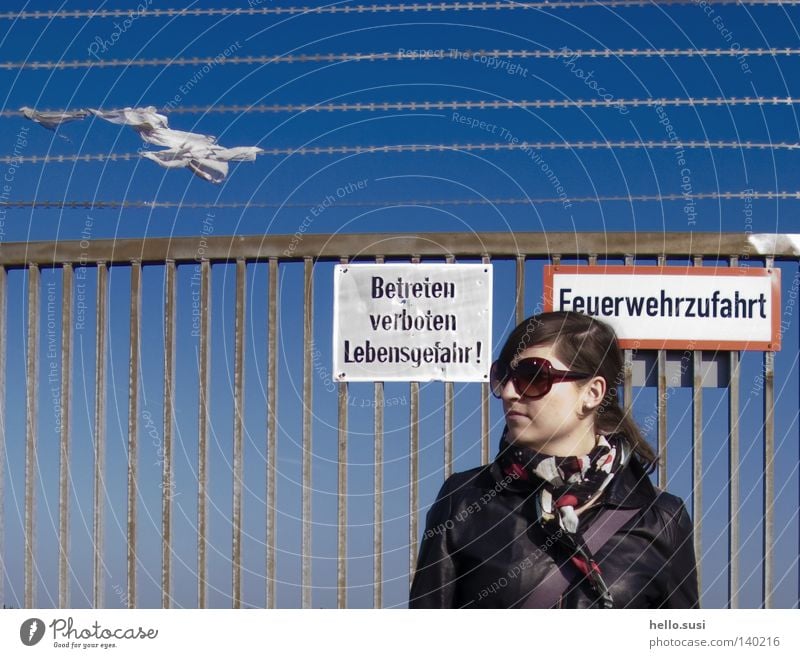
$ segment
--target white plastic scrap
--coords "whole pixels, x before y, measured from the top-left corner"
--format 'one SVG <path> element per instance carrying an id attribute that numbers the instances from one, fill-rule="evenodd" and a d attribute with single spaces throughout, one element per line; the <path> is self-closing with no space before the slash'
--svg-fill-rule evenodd
<path id="1" fill-rule="evenodd" d="M 89 110 L 94 116 L 118 125 L 128 125 L 140 130 L 154 130 L 160 128 L 168 128 L 168 120 L 166 116 L 158 113 L 155 107 L 149 106 L 145 108 L 124 108 L 120 110 L 116 110 L 104 111 L 90 108 Z"/>
<path id="2" fill-rule="evenodd" d="M 168 149 L 160 151 L 145 151 L 140 154 L 166 168 L 174 168 L 187 167 L 198 176 L 213 183 L 221 183 L 228 174 L 229 168 L 227 163 L 231 161 L 254 161 L 263 150 L 257 147 L 242 147 L 226 148 L 213 144 L 187 146 L 185 142 L 181 147 Z"/>
<path id="3" fill-rule="evenodd" d="M 223 181 L 227 175 L 229 170 L 227 162 L 214 160 L 209 158 L 202 158 L 194 157 L 191 151 L 184 149 L 168 149 L 160 151 L 141 151 L 142 156 L 149 159 L 166 168 L 187 168 L 200 177 L 210 182 L 219 183 Z"/>
<path id="4" fill-rule="evenodd" d="M 227 177 L 229 170 L 228 161 L 254 161 L 257 155 L 264 153 L 263 149 L 253 146 L 226 148 L 218 144 L 215 136 L 170 129 L 166 115 L 158 113 L 154 106 L 141 108 L 127 108 L 107 111 L 93 109 L 68 112 L 39 112 L 27 107 L 20 108 L 26 117 L 52 130 L 63 122 L 84 118 L 90 114 L 114 124 L 131 126 L 145 142 L 165 149 L 158 151 L 142 151 L 141 155 L 166 168 L 187 168 L 200 178 L 215 183 L 220 183 Z"/>
<path id="5" fill-rule="evenodd" d="M 145 151 L 140 154 L 166 168 L 177 168 L 186 167 L 202 179 L 215 183 L 221 183 L 226 177 L 229 170 L 227 162 L 232 161 L 253 161 L 264 150 L 257 147 L 244 147 L 226 148 L 216 143 L 216 138 L 208 135 L 169 129 L 167 117 L 158 113 L 154 107 L 128 108 L 111 111 L 89 110 L 97 117 L 116 124 L 132 126 L 145 142 L 166 148 L 161 151 Z"/>
<path id="6" fill-rule="evenodd" d="M 24 105 L 20 110 L 26 118 L 35 122 L 50 130 L 54 130 L 63 123 L 75 120 L 81 120 L 90 114 L 85 110 L 78 110 L 63 112 L 40 112 Z"/>

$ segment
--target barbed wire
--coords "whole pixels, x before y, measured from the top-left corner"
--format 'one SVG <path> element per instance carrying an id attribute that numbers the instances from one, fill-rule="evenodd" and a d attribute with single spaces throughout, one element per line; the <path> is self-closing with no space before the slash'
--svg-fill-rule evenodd
<path id="1" fill-rule="evenodd" d="M 461 101 L 457 100 L 447 101 L 396 101 L 323 103 L 227 105 L 171 107 L 167 105 L 160 108 L 172 114 L 266 113 L 287 113 L 318 112 L 323 113 L 397 111 L 403 110 L 418 111 L 467 109 L 472 110 L 580 108 L 628 107 L 685 106 L 689 107 L 756 106 L 792 106 L 800 103 L 800 99 L 789 97 L 751 97 L 705 98 L 683 98 L 577 99 L 493 100 Z M 24 117 L 20 110 L 0 110 L 0 117 Z M 64 109 L 47 109 L 42 112 L 68 112 Z M 117 111 L 122 108 L 114 108 L 106 111 Z"/>
<path id="2" fill-rule="evenodd" d="M 456 151 L 477 152 L 481 151 L 546 150 L 627 149 L 716 149 L 765 150 L 791 150 L 800 149 L 800 143 L 709 140 L 701 141 L 696 140 L 681 142 L 649 140 L 637 141 L 517 142 L 445 144 L 407 144 L 364 146 L 285 147 L 264 148 L 262 155 L 336 155 L 409 152 L 418 153 Z M 5 164 L 122 161 L 139 160 L 141 155 L 137 153 L 84 154 L 13 156 L 0 156 L 0 162 Z"/>
<path id="3" fill-rule="evenodd" d="M 343 3 L 314 7 L 305 6 L 220 8 L 146 8 L 140 13 L 137 9 L 56 10 L 0 12 L 0 20 L 17 20 L 95 18 L 128 18 L 133 12 L 138 17 L 163 17 L 242 16 L 273 15 L 283 16 L 305 14 L 370 14 L 404 12 L 517 10 L 540 10 L 577 9 L 603 7 L 623 7 L 665 5 L 686 5 L 697 4 L 691 0 L 661 0 L 656 3 L 649 0 L 606 0 L 602 2 L 588 2 L 584 0 L 565 0 L 558 2 L 542 1 L 536 2 L 449 2 L 366 4 L 351 5 Z M 777 5 L 792 6 L 800 4 L 800 0 L 713 0 L 716 5 L 737 4 L 751 6 L 773 6 Z"/>
<path id="4" fill-rule="evenodd" d="M 766 56 L 792 56 L 800 54 L 800 48 L 746 48 L 671 48 L 649 49 L 558 49 L 522 50 L 506 49 L 478 50 L 440 49 L 413 51 L 400 50 L 369 53 L 328 53 L 234 56 L 144 58 L 140 59 L 103 59 L 0 62 L 0 70 L 32 69 L 37 70 L 124 67 L 226 65 L 286 64 L 309 62 L 415 61 L 476 59 L 480 61 L 511 59 L 553 59 L 568 56 L 578 58 L 612 58 L 637 57 L 654 58 L 681 57 L 718 57 L 733 56 L 739 58 Z"/>
<path id="5" fill-rule="evenodd" d="M 88 201 L 51 201 L 21 200 L 0 202 L 0 207 L 46 209 L 162 209 L 179 208 L 184 209 L 293 208 L 317 207 L 319 202 L 290 202 L 286 203 L 250 201 L 224 202 L 146 201 Z M 337 201 L 336 207 L 442 206 L 501 205 L 523 205 L 566 202 L 563 197 L 541 197 L 535 198 L 416 199 L 377 201 Z M 730 192 L 701 192 L 690 194 L 689 198 L 697 200 L 711 199 L 720 200 L 800 200 L 800 191 L 748 191 Z M 569 203 L 617 202 L 686 201 L 687 194 L 661 194 L 656 195 L 599 196 L 568 198 Z"/>

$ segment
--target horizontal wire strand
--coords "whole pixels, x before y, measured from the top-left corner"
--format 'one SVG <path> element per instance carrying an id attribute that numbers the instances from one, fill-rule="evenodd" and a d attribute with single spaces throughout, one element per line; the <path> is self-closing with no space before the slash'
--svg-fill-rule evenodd
<path id="1" fill-rule="evenodd" d="M 349 53 L 323 53 L 278 55 L 193 57 L 136 59 L 103 59 L 0 62 L 0 69 L 10 70 L 25 69 L 37 70 L 123 67 L 227 65 L 284 64 L 308 62 L 336 62 L 456 60 L 475 58 L 516 59 L 552 59 L 564 57 L 568 51 L 551 49 L 531 50 L 515 50 L 511 49 L 477 50 L 440 49 L 416 52 L 412 57 L 403 52 Z M 762 56 L 795 56 L 800 54 L 800 48 L 706 48 L 608 49 L 568 50 L 569 57 L 579 58 L 615 58 L 636 57 L 655 58 L 678 57 L 716 57 L 733 56 L 739 58 Z"/>
<path id="2" fill-rule="evenodd" d="M 590 141 L 568 142 L 526 142 L 443 144 L 406 144 L 367 146 L 348 146 L 265 148 L 263 155 L 333 155 L 410 152 L 415 153 L 454 151 L 476 152 L 481 151 L 614 149 L 665 149 L 669 148 L 702 149 L 781 150 L 789 150 L 800 149 L 800 144 L 783 142 L 697 141 L 674 142 L 673 141 L 626 141 L 608 142 Z M 43 163 L 125 161 L 140 160 L 140 153 L 127 153 L 119 154 L 74 154 L 60 155 L 0 156 L 0 163 L 11 164 L 26 163 Z"/>
<path id="3" fill-rule="evenodd" d="M 689 107 L 758 106 L 790 106 L 800 104 L 800 99 L 789 97 L 753 97 L 705 98 L 674 98 L 588 99 L 533 100 L 425 101 L 393 101 L 375 102 L 298 104 L 193 106 L 177 107 L 162 106 L 162 110 L 175 114 L 263 113 L 336 112 L 369 112 L 410 110 L 417 111 L 470 109 L 481 110 L 510 109 L 532 109 L 628 107 L 685 106 Z M 19 110 L 1 110 L 0 117 L 8 118 L 25 116 Z M 69 112 L 63 109 L 48 109 L 41 112 Z M 103 110 L 116 112 L 121 108 Z"/>
<path id="4" fill-rule="evenodd" d="M 657 3 L 646 0 L 605 0 L 601 3 L 582 0 L 564 0 L 556 3 L 545 0 L 537 2 L 451 2 L 364 4 L 353 5 L 341 3 L 317 7 L 299 6 L 277 7 L 217 8 L 148 8 L 141 12 L 131 9 L 59 10 L 0 12 L 0 20 L 17 20 L 95 18 L 128 18 L 133 12 L 139 17 L 157 18 L 162 17 L 238 16 L 320 14 L 370 14 L 404 12 L 461 11 L 513 10 L 543 10 L 578 9 L 602 7 L 624 7 L 666 5 L 686 5 L 697 4 L 691 0 L 661 0 Z M 791 6 L 800 4 L 800 0 L 714 0 L 714 4 L 723 5 L 774 6 L 778 5 Z"/>
<path id="5" fill-rule="evenodd" d="M 234 202 L 134 201 L 46 201 L 20 200 L 18 201 L 0 202 L 0 207 L 12 208 L 57 209 L 67 208 L 94 209 L 158 209 L 181 208 L 189 209 L 284 208 L 299 208 L 316 207 L 320 203 L 274 203 L 250 201 Z M 337 207 L 435 206 L 492 205 L 525 205 L 541 203 L 566 203 L 562 197 L 543 197 L 545 198 L 455 199 L 420 199 L 377 201 L 347 201 L 337 202 Z M 800 191 L 766 192 L 754 191 L 738 192 L 698 192 L 691 195 L 694 200 L 712 199 L 725 200 L 800 200 Z M 683 194 L 655 195 L 601 196 L 569 198 L 568 203 L 616 202 L 686 201 L 687 196 Z"/>

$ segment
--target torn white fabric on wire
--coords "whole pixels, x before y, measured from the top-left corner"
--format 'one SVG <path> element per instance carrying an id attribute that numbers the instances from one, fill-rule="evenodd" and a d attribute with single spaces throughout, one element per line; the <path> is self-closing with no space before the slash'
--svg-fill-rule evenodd
<path id="1" fill-rule="evenodd" d="M 142 156 L 149 159 L 166 168 L 188 168 L 198 176 L 210 182 L 219 183 L 225 179 L 229 170 L 227 162 L 214 160 L 210 158 L 199 158 L 186 149 L 168 149 L 161 151 L 147 151 L 141 152 Z"/>
<path id="2" fill-rule="evenodd" d="M 122 125 L 128 125 L 141 130 L 154 130 L 168 127 L 168 120 L 166 116 L 158 113 L 155 107 L 150 106 L 145 108 L 125 108 L 117 110 L 104 111 L 90 108 L 89 111 L 95 116 L 115 124 Z"/>
<path id="3" fill-rule="evenodd" d="M 133 128 L 145 142 L 168 148 L 182 148 L 189 145 L 204 146 L 209 146 L 216 143 L 216 137 L 171 129 L 168 126 L 168 120 L 166 116 L 158 113 L 154 107 L 141 108 L 125 108 L 121 110 L 105 111 L 90 109 L 91 113 L 97 117 L 118 125 L 127 125 Z"/>
<path id="4" fill-rule="evenodd" d="M 166 168 L 187 168 L 200 178 L 215 183 L 221 183 L 228 175 L 230 161 L 254 161 L 258 155 L 264 153 L 263 149 L 253 146 L 226 148 L 218 144 L 215 136 L 171 129 L 168 125 L 168 117 L 158 113 L 154 106 L 141 108 L 128 108 L 106 111 L 94 109 L 65 112 L 40 112 L 28 107 L 20 108 L 25 117 L 53 130 L 63 122 L 82 119 L 91 114 L 98 118 L 114 124 L 130 126 L 137 132 L 144 142 L 165 148 L 160 151 L 143 151 L 140 155 Z"/>
<path id="5" fill-rule="evenodd" d="M 142 152 L 141 155 L 166 168 L 177 168 L 186 167 L 202 179 L 215 183 L 220 183 L 227 177 L 229 169 L 227 162 L 232 161 L 254 161 L 264 150 L 257 147 L 242 147 L 226 148 L 217 144 L 214 136 L 169 129 L 167 117 L 158 113 L 154 107 L 126 108 L 107 112 L 91 109 L 92 114 L 111 123 L 131 126 L 145 142 L 166 148 L 162 151 L 154 151 Z"/>
<path id="6" fill-rule="evenodd" d="M 81 120 L 90 114 L 85 110 L 80 110 L 61 112 L 40 112 L 24 105 L 20 110 L 26 118 L 35 122 L 50 130 L 54 130 L 63 123 L 75 120 Z"/>
<path id="7" fill-rule="evenodd" d="M 166 168 L 177 168 L 186 167 L 205 180 L 216 183 L 222 182 L 228 174 L 229 168 L 227 162 L 232 161 L 254 161 L 263 150 L 256 147 L 238 147 L 230 149 L 211 145 L 207 147 L 196 146 L 175 148 L 158 151 L 145 151 L 140 154 Z"/>

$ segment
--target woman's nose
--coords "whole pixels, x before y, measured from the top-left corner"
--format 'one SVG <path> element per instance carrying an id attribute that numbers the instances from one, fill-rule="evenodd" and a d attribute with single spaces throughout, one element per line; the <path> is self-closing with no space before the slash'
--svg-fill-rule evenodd
<path id="1" fill-rule="evenodd" d="M 501 399 L 515 399 L 519 397 L 517 392 L 516 387 L 513 382 L 511 377 L 508 377 L 505 382 L 502 386 L 501 391 Z"/>

